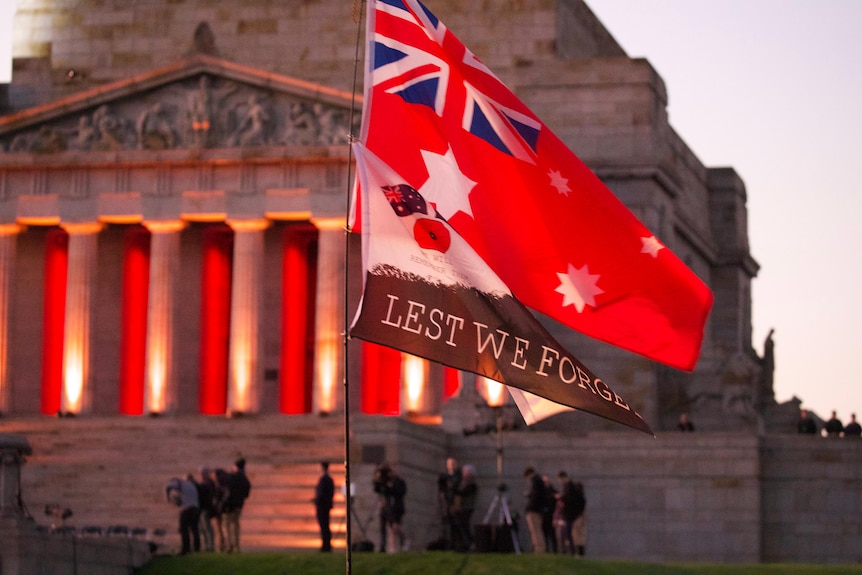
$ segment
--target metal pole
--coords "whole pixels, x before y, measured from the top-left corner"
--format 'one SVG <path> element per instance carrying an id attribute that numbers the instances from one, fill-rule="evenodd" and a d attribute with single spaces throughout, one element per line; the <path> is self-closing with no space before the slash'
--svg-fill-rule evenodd
<path id="1" fill-rule="evenodd" d="M 348 335 L 349 329 L 349 315 L 350 229 L 349 225 L 350 211 L 350 201 L 352 185 L 351 170 L 353 161 L 352 154 L 352 144 L 355 137 L 353 133 L 355 103 L 356 99 L 358 68 L 362 27 L 362 17 L 366 0 L 362 0 L 359 5 L 358 15 L 354 18 L 357 23 L 357 31 L 355 47 L 354 73 L 349 125 L 350 133 L 348 145 L 348 170 L 345 219 L 345 264 L 344 289 L 343 370 L 344 416 L 344 449 L 346 516 L 345 545 L 345 567 L 347 575 L 352 575 L 352 520 L 351 511 L 353 507 L 350 456 L 350 419 Z"/>

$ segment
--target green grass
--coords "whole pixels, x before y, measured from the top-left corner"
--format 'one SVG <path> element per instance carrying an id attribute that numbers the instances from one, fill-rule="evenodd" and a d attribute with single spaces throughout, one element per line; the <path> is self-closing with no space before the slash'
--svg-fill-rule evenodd
<path id="1" fill-rule="evenodd" d="M 625 575 L 862 575 L 862 565 L 834 565 L 828 566 L 800 564 L 733 565 L 683 564 L 664 564 L 578 559 L 562 555 L 462 554 L 451 552 L 408 552 L 397 554 L 352 553 L 351 572 L 356 575 Z M 175 557 L 157 557 L 147 566 L 139 571 L 138 575 L 335 575 L 348 573 L 344 553 L 322 554 L 314 552 L 293 552 L 284 554 L 262 553 L 231 555 L 206 553 Z"/>

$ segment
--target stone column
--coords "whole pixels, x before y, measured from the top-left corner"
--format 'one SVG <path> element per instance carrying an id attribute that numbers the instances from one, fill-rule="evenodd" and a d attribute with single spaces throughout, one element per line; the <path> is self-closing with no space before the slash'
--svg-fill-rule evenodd
<path id="1" fill-rule="evenodd" d="M 89 369 L 90 308 L 91 304 L 92 280 L 95 264 L 97 245 L 97 233 L 102 229 L 102 224 L 95 222 L 61 224 L 65 231 L 69 234 L 68 263 L 64 328 L 63 369 L 63 387 L 61 399 L 61 412 L 76 414 L 85 410 L 87 401 Z"/>
<path id="2" fill-rule="evenodd" d="M 344 297 L 344 283 L 346 262 L 344 221 L 340 219 L 313 220 L 319 230 L 317 288 L 315 310 L 315 374 L 312 411 L 316 413 L 331 413 L 343 406 L 343 388 L 344 316 L 345 312 Z"/>
<path id="3" fill-rule="evenodd" d="M 7 412 L 9 404 L 8 375 L 7 363 L 8 351 L 8 337 L 9 305 L 12 275 L 14 270 L 16 238 L 20 228 L 17 224 L 0 224 L 0 412 Z"/>
<path id="4" fill-rule="evenodd" d="M 428 413 L 427 387 L 428 383 L 430 362 L 424 359 L 408 353 L 401 353 L 401 360 L 402 371 L 401 378 L 400 403 L 402 416 L 410 417 L 424 415 Z"/>
<path id="5" fill-rule="evenodd" d="M 24 461 L 24 456 L 32 454 L 32 450 L 26 438 L 16 434 L 0 434 L 0 518 L 14 518 L 23 519 L 26 515 L 22 504 L 20 488 L 21 467 Z"/>
<path id="6" fill-rule="evenodd" d="M 172 356 L 173 338 L 174 279 L 179 263 L 180 233 L 185 226 L 183 221 L 153 221 L 142 224 L 152 233 L 150 249 L 150 266 L 149 275 L 144 409 L 148 413 L 163 413 L 171 410 L 175 398 L 172 387 L 174 379 L 174 365 Z"/>
<path id="7" fill-rule="evenodd" d="M 264 242 L 264 231 L 269 225 L 266 220 L 231 220 L 226 223 L 235 231 L 231 291 L 231 313 L 229 353 L 228 392 L 228 413 L 252 413 L 258 410 L 261 377 L 260 368 L 260 315 Z"/>

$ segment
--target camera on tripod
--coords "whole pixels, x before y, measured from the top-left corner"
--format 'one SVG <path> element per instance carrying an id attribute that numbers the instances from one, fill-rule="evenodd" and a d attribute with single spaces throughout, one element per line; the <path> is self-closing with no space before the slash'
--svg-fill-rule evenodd
<path id="1" fill-rule="evenodd" d="M 53 533 L 61 533 L 70 530 L 74 531 L 74 527 L 65 527 L 65 520 L 72 516 L 73 514 L 72 510 L 66 507 L 63 507 L 57 504 L 47 504 L 44 509 L 45 515 L 53 518 L 50 530 Z"/>
<path id="2" fill-rule="evenodd" d="M 64 508 L 57 504 L 49 504 L 45 506 L 45 515 L 52 517 L 56 520 L 64 521 L 73 515 L 72 510 L 68 508 Z"/>

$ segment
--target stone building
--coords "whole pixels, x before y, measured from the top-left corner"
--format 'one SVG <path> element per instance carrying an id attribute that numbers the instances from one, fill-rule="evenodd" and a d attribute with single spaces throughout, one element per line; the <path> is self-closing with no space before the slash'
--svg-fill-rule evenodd
<path id="1" fill-rule="evenodd" d="M 701 359 L 692 373 L 683 373 L 589 339 L 545 320 L 552 333 L 631 404 L 658 433 L 657 441 L 579 412 L 561 414 L 511 437 L 502 474 L 490 435 L 461 432 L 493 428 L 472 377 L 395 352 L 341 339 L 346 320 L 358 300 L 358 243 L 344 234 L 351 162 L 346 142 L 363 106 L 353 62 L 363 28 L 346 0 L 271 2 L 263 0 L 70 0 L 60 3 L 16 0 L 12 84 L 0 88 L 0 432 L 26 433 L 34 450 L 22 480 L 27 494 L 38 504 L 63 499 L 83 522 L 138 521 L 171 529 L 159 492 L 166 475 L 243 452 L 255 487 L 244 529 L 254 549 L 314 547 L 314 517 L 306 517 L 308 475 L 318 459 L 343 457 L 343 440 L 329 413 L 356 413 L 350 452 L 361 491 L 379 460 L 396 461 L 410 482 L 408 531 L 418 547 L 434 538 L 435 510 L 425 499 L 448 452 L 477 463 L 485 506 L 499 478 L 515 483 L 524 464 L 567 465 L 585 481 L 591 506 L 591 550 L 601 557 L 721 561 L 855 561 L 859 529 L 852 502 L 861 502 L 859 450 L 833 442 L 825 451 L 813 436 L 798 448 L 771 432 L 793 432 L 799 400 L 778 406 L 772 393 L 773 342 L 751 342 L 751 283 L 759 268 L 749 251 L 745 183 L 732 168 L 704 166 L 668 123 L 666 85 L 647 60 L 628 57 L 582 0 L 427 1 L 428 7 L 572 149 L 646 225 L 714 290 Z M 116 477 L 117 500 L 93 501 L 79 485 L 98 485 L 106 472 Z M 689 413 L 701 434 L 672 433 L 681 412 Z M 799 512 L 824 534 L 816 539 L 799 530 Z M 374 507 L 360 497 L 360 516 Z M 349 516 L 340 500 L 336 517 Z"/>
<path id="2" fill-rule="evenodd" d="M 356 408 L 365 413 L 436 416 L 458 385 L 449 371 L 356 343 L 342 347 L 345 275 L 356 249 L 343 233 L 349 176 L 346 137 L 358 122 L 361 90 L 353 84 L 357 17 L 344 2 L 244 3 L 173 2 L 45 3 L 19 0 L 13 38 L 14 71 L 0 122 L 0 327 L 0 411 L 13 414 L 298 413 L 339 411 L 343 368 L 348 364 Z M 751 282 L 759 269 L 748 247 L 745 185 L 732 168 L 706 168 L 668 124 L 666 85 L 646 60 L 629 58 L 582 1 L 535 1 L 517 4 L 437 2 L 432 8 L 606 183 L 652 231 L 710 285 L 716 295 L 700 362 L 690 375 L 592 341 L 547 322 L 556 336 L 633 404 L 654 429 L 672 428 L 680 412 L 688 412 L 705 429 L 756 429 L 773 403 L 771 380 L 751 342 Z M 606 424 L 593 418 L 563 416 L 564 424 L 589 430 Z"/>

